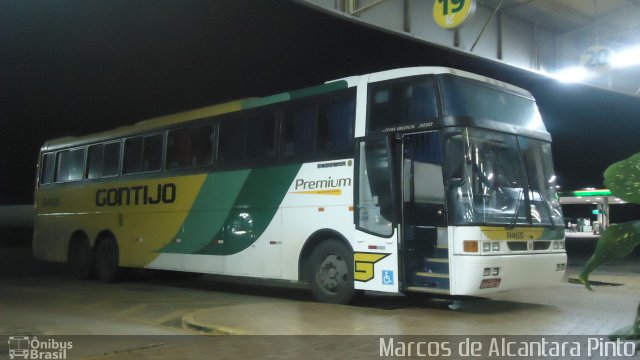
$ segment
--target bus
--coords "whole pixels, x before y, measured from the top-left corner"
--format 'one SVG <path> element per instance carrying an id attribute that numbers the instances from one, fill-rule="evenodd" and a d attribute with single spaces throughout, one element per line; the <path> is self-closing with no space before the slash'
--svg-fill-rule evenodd
<path id="1" fill-rule="evenodd" d="M 20 357 L 24 359 L 29 359 L 30 339 L 28 336 L 9 336 L 8 342 L 9 354 L 9 358 L 12 360 L 16 358 Z"/>
<path id="2" fill-rule="evenodd" d="M 117 281 L 123 268 L 146 268 L 267 279 L 307 284 L 317 301 L 344 304 L 363 291 L 394 293 L 424 293 L 439 297 L 486 296 L 498 291 L 560 284 L 566 268 L 563 219 L 557 195 L 550 140 L 532 95 L 520 88 L 482 76 L 444 67 L 413 67 L 344 78 L 313 87 L 266 97 L 240 100 L 157 118 L 91 135 L 50 140 L 43 145 L 39 156 L 35 195 L 36 214 L 33 251 L 37 258 L 68 263 L 78 278 L 96 277 L 103 282 Z"/>

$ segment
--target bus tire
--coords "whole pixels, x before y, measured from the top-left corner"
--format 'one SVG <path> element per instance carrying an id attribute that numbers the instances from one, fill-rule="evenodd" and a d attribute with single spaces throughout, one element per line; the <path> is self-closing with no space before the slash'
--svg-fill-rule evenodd
<path id="1" fill-rule="evenodd" d="M 119 250 L 116 241 L 112 238 L 106 238 L 98 244 L 96 251 L 96 271 L 98 279 L 103 282 L 108 283 L 116 282 L 120 278 L 121 270 L 119 266 Z"/>
<path id="2" fill-rule="evenodd" d="M 95 272 L 95 261 L 94 254 L 86 238 L 74 238 L 69 244 L 68 263 L 71 271 L 74 277 L 80 280 L 86 280 L 92 278 Z"/>
<path id="3" fill-rule="evenodd" d="M 353 253 L 343 242 L 333 239 L 322 241 L 313 251 L 309 259 L 308 277 L 308 281 L 312 294 L 317 301 L 325 303 L 343 304 L 347 304 L 351 302 L 356 292 L 354 288 L 353 257 Z"/>

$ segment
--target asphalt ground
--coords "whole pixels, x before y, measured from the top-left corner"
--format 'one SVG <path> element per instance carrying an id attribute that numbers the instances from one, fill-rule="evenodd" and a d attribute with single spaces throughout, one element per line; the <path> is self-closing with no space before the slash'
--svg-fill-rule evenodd
<path id="1" fill-rule="evenodd" d="M 219 343 L 198 335 L 243 335 L 252 345 L 254 355 L 272 355 L 272 351 L 289 358 L 300 351 L 308 351 L 309 358 L 319 358 L 338 343 L 350 343 L 341 353 L 367 358 L 377 341 L 374 336 L 514 336 L 569 336 L 592 335 L 605 336 L 632 323 L 640 297 L 640 259 L 636 254 L 598 269 L 592 278 L 599 283 L 592 292 L 569 280 L 577 275 L 595 245 L 594 239 L 572 239 L 568 242 L 569 266 L 564 283 L 551 288 L 510 291 L 497 294 L 490 299 L 465 300 L 458 311 L 449 310 L 449 300 L 368 293 L 354 304 L 346 306 L 315 303 L 306 289 L 253 282 L 229 282 L 227 278 L 207 275 L 194 277 L 187 274 L 138 270 L 129 272 L 123 281 L 115 284 L 76 280 L 68 274 L 66 265 L 42 262 L 30 256 L 29 231 L 0 232 L 0 333 L 7 336 L 71 337 L 79 344 L 73 354 L 79 358 L 205 358 L 216 350 L 217 358 L 236 358 L 250 350 L 235 339 Z M 357 338 L 370 345 L 359 349 Z M 0 357 L 6 354 L 0 340 Z"/>

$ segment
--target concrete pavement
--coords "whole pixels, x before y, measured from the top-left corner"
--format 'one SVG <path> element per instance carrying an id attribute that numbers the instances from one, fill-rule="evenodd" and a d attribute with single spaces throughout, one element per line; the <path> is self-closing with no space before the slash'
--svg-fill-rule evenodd
<path id="1" fill-rule="evenodd" d="M 596 273 L 591 279 L 601 283 L 614 285 L 595 286 L 593 292 L 586 290 L 583 285 L 566 282 L 552 288 L 519 290 L 497 294 L 491 299 L 481 299 L 465 301 L 461 309 L 456 311 L 448 310 L 446 301 L 425 298 L 421 300 L 401 298 L 376 294 L 367 296 L 356 306 L 346 306 L 303 302 L 273 301 L 257 304 L 234 304 L 195 311 L 182 318 L 184 329 L 213 334 L 292 335 L 412 335 L 421 334 L 444 335 L 450 334 L 487 335 L 588 335 L 599 334 L 606 335 L 633 322 L 637 305 L 640 300 L 640 281 L 638 264 L 614 264 Z M 571 266 L 567 278 L 576 276 L 580 268 Z"/>

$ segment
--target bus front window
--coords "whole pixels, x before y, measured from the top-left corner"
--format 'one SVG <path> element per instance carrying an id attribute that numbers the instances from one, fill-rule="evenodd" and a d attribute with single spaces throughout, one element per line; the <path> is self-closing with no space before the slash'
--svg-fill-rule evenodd
<path id="1" fill-rule="evenodd" d="M 559 226 L 563 226 L 562 213 L 556 190 L 556 177 L 554 173 L 551 152 L 551 144 L 528 138 L 518 137 L 519 144 L 528 173 L 530 187 L 529 196 L 531 200 L 531 215 L 533 224 L 550 224 Z"/>
<path id="2" fill-rule="evenodd" d="M 469 128 L 456 128 L 448 131 L 446 146 L 448 157 L 448 193 L 451 222 L 458 225 L 489 224 L 512 226 L 523 225 L 559 225 L 561 214 L 555 195 L 555 186 L 549 144 L 512 135 L 485 130 Z"/>

